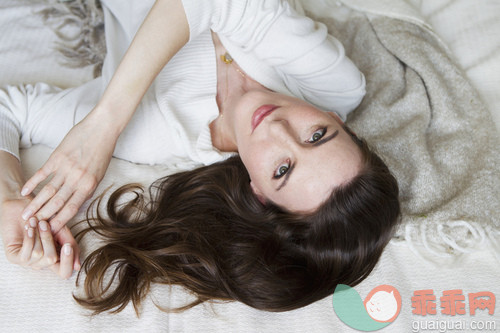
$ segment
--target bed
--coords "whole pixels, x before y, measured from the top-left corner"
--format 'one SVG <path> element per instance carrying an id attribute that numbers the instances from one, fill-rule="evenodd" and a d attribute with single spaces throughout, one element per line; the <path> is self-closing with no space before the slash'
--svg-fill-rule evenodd
<path id="1" fill-rule="evenodd" d="M 74 301 L 72 295 L 81 291 L 75 284 L 76 273 L 68 280 L 61 280 L 48 270 L 35 271 L 8 264 L 2 248 L 0 255 L 0 332 L 51 332 L 58 331 L 81 332 L 301 332 L 357 332 L 342 321 L 334 310 L 331 296 L 300 309 L 282 313 L 262 312 L 236 302 L 203 304 L 182 313 L 167 313 L 159 310 L 153 302 L 170 307 L 182 304 L 191 297 L 179 287 L 155 286 L 144 304 L 141 317 L 137 317 L 131 305 L 118 314 L 103 314 L 93 317 Z M 476 310 L 473 315 L 467 295 L 485 291 L 500 297 L 500 230 L 493 227 L 478 233 L 476 229 L 468 230 L 474 243 L 462 251 L 449 253 L 433 250 L 404 232 L 390 242 L 374 270 L 368 278 L 354 288 L 363 299 L 378 285 L 392 285 L 398 290 L 402 299 L 399 316 L 381 332 L 438 331 L 439 327 L 456 327 L 453 331 L 468 332 L 481 327 L 500 332 L 500 310 L 497 302 L 489 309 Z M 496 0 L 405 0 L 403 10 L 396 11 L 392 1 L 384 0 L 370 2 L 358 0 L 331 1 L 306 2 L 306 9 L 313 15 L 321 17 L 335 16 L 344 9 L 361 11 L 372 18 L 381 15 L 394 19 L 400 19 L 422 27 L 452 59 L 479 93 L 479 97 L 491 114 L 486 118 L 500 130 L 500 3 Z M 48 1 L 2 0 L 0 7 L 0 85 L 45 82 L 63 87 L 78 85 L 91 79 L 94 74 L 94 66 L 74 67 L 64 65 L 64 59 L 54 46 L 61 40 L 36 12 L 49 7 Z M 164 174 L 175 171 L 175 167 L 137 165 L 113 158 L 105 178 L 95 193 L 99 193 L 108 186 L 132 182 L 150 183 Z M 35 146 L 22 151 L 23 166 L 27 176 L 36 171 L 52 151 L 45 146 Z M 449 290 L 458 290 L 465 300 L 465 313 L 453 315 L 443 313 L 444 303 L 440 298 Z M 436 299 L 436 314 L 419 314 L 415 294 L 423 290 L 431 290 Z M 493 209 L 487 213 L 491 220 L 498 223 L 500 211 Z M 498 191 L 488 198 L 494 202 L 500 202 Z M 496 178 L 500 175 L 497 163 Z"/>

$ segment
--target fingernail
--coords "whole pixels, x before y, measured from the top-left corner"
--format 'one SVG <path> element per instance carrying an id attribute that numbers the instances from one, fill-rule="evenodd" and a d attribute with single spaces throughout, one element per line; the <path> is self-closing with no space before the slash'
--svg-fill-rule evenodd
<path id="1" fill-rule="evenodd" d="M 32 228 L 28 228 L 28 232 L 27 230 L 28 236 L 29 238 L 33 238 L 33 229 Z"/>
<path id="2" fill-rule="evenodd" d="M 48 225 L 46 221 L 40 221 L 39 224 L 40 229 L 43 231 L 47 231 L 48 229 Z"/>
<path id="3" fill-rule="evenodd" d="M 24 228 L 27 232 L 29 228 L 29 225 L 27 224 L 25 224 Z"/>
<path id="4" fill-rule="evenodd" d="M 25 221 L 29 219 L 32 215 L 32 212 L 29 210 L 27 210 L 23 212 L 22 215 L 23 220 L 25 220 Z"/>
<path id="5" fill-rule="evenodd" d="M 63 248 L 64 254 L 69 256 L 70 255 L 72 250 L 71 245 L 72 244 L 67 243 L 65 244 L 64 244 Z"/>
<path id="6" fill-rule="evenodd" d="M 34 218 L 30 218 L 29 221 L 29 223 L 32 228 L 35 228 L 37 226 L 37 222 L 36 218 L 32 217 Z"/>
<path id="7" fill-rule="evenodd" d="M 28 194 L 29 190 L 28 188 L 23 188 L 21 192 L 22 197 L 23 196 L 26 196 Z"/>

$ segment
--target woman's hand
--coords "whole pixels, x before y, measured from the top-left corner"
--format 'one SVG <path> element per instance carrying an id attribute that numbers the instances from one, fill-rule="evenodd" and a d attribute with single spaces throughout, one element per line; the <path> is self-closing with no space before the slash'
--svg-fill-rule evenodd
<path id="1" fill-rule="evenodd" d="M 53 233 L 57 233 L 71 218 L 75 216 L 82 204 L 91 196 L 107 170 L 119 134 L 112 130 L 112 125 L 103 118 L 90 115 L 73 127 L 60 144 L 51 155 L 47 161 L 24 185 L 21 194 L 25 196 L 30 195 L 38 184 L 52 175 L 50 180 L 27 206 L 22 213 L 22 217 L 26 222 L 31 217 L 36 217 L 38 221 L 49 221 Z"/>
<path id="2" fill-rule="evenodd" d="M 2 202 L 0 209 L 0 230 L 3 240 L 7 259 L 11 262 L 26 267 L 30 267 L 35 269 L 50 268 L 62 278 L 67 279 L 72 275 L 73 270 L 80 270 L 79 247 L 67 226 L 63 228 L 53 237 L 48 224 L 46 221 L 37 222 L 36 218 L 32 217 L 27 222 L 21 219 L 20 215 L 22 210 L 30 199 L 16 199 Z"/>

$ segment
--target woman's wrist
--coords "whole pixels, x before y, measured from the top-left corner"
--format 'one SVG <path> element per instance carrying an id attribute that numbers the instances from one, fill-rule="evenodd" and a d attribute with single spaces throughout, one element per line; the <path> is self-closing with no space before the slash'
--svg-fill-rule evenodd
<path id="1" fill-rule="evenodd" d="M 0 202 L 3 202 L 7 200 L 11 200 L 22 199 L 24 198 L 21 193 L 21 190 L 25 180 L 21 167 L 20 161 L 13 155 L 9 153 L 4 151 L 0 151 L 0 167 L 4 170 L 0 174 Z"/>
<path id="2" fill-rule="evenodd" d="M 82 122 L 88 123 L 93 132 L 98 133 L 101 138 L 107 140 L 115 142 L 118 138 L 126 126 L 128 122 L 130 117 L 125 117 L 124 115 L 120 115 L 118 108 L 107 107 L 102 105 L 97 105 L 92 112 L 87 115 Z"/>
<path id="3" fill-rule="evenodd" d="M 0 182 L 0 203 L 11 200 L 14 200 L 25 199 L 25 197 L 21 195 L 21 186 L 23 185 L 18 186 L 18 184 L 15 184 L 11 182 L 7 182 L 2 179 Z"/>

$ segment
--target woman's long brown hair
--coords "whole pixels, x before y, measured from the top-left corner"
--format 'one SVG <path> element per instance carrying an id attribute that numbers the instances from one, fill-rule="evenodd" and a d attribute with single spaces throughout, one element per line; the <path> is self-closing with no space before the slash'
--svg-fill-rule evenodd
<path id="1" fill-rule="evenodd" d="M 363 280 L 372 270 L 392 235 L 400 213 L 397 183 L 381 159 L 368 148 L 365 142 L 354 137 L 362 153 L 364 165 L 360 173 L 349 182 L 335 189 L 330 197 L 314 214 L 302 215 L 292 214 L 272 205 L 262 205 L 252 192 L 249 177 L 239 157 L 235 156 L 223 162 L 170 176 L 159 180 L 150 187 L 148 200 L 140 185 L 127 185 L 113 192 L 107 203 L 107 218 L 99 214 L 99 207 L 88 212 L 89 226 L 83 233 L 93 230 L 105 238 L 105 244 L 87 257 L 80 272 L 85 272 L 84 297 L 74 297 L 77 301 L 97 314 L 104 311 L 119 312 L 131 301 L 138 315 L 141 302 L 155 283 L 183 286 L 195 295 L 196 300 L 180 308 L 169 310 L 184 310 L 208 300 L 236 300 L 255 308 L 270 311 L 284 311 L 302 307 L 332 294 L 339 283 L 353 286 Z M 101 197 L 96 206 L 103 206 Z"/>

